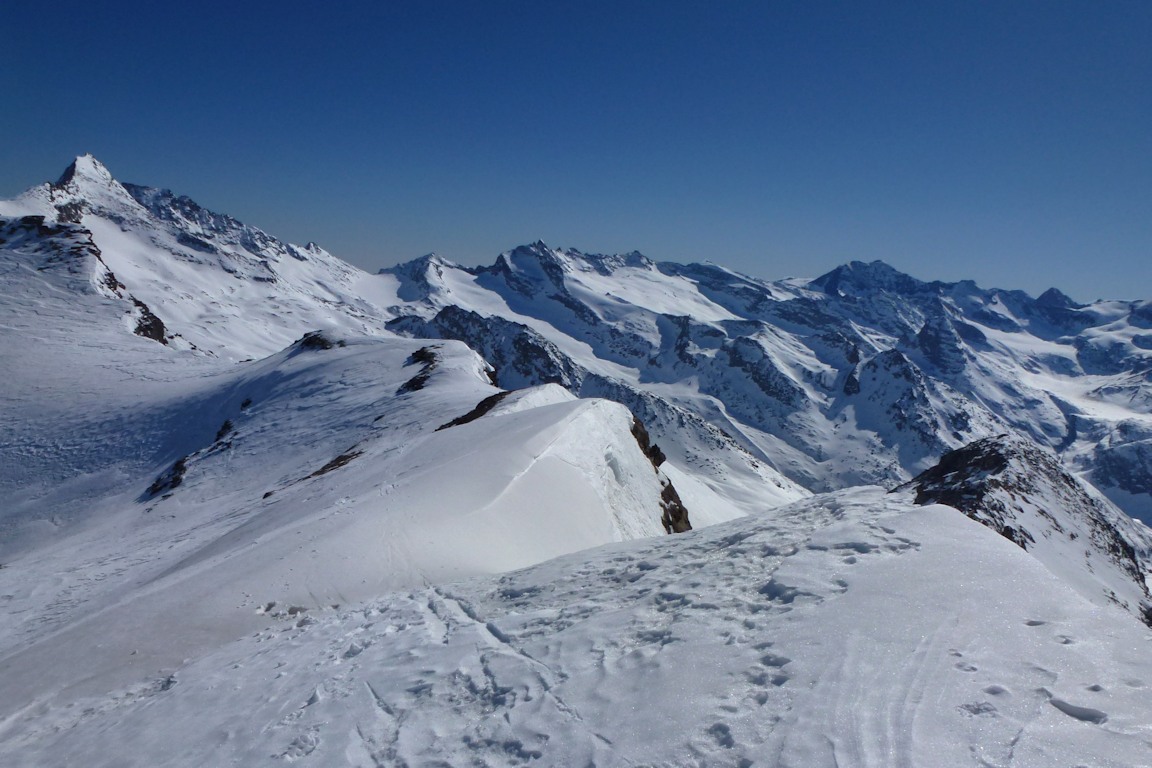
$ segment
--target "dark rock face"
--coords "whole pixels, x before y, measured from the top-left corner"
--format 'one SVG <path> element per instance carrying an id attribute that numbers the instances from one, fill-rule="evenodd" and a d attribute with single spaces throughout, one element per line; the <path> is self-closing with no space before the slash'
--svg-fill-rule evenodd
<path id="1" fill-rule="evenodd" d="M 404 365 L 421 365 L 420 371 L 414 376 L 402 384 L 397 390 L 397 395 L 406 394 L 418 391 L 424 388 L 436 367 L 439 360 L 434 347 L 421 347 L 408 358 Z"/>
<path id="2" fill-rule="evenodd" d="M 693 529 L 689 521 L 688 512 L 671 482 L 665 479 L 661 497 L 661 505 L 663 512 L 661 521 L 667 534 L 682 533 Z"/>
<path id="3" fill-rule="evenodd" d="M 146 497 L 153 497 L 173 490 L 181 485 L 187 470 L 188 457 L 184 456 L 177 460 L 171 467 L 156 478 L 146 491 Z"/>
<path id="4" fill-rule="evenodd" d="M 914 490 L 917 504 L 942 504 L 953 507 L 1028 551 L 1047 548 L 1054 553 L 1071 549 L 1082 551 L 1089 571 L 1100 574 L 1105 595 L 1145 621 L 1152 601 L 1145 582 L 1148 552 L 1140 552 L 1149 545 L 1121 512 L 1093 494 L 1061 465 L 1054 455 L 1023 439 L 1005 434 L 986 438 L 945 454 L 938 464 L 895 490 Z M 1135 599 L 1127 600 L 1109 586 L 1104 574 L 1109 571 L 1128 583 L 1124 592 Z"/>
<path id="5" fill-rule="evenodd" d="M 642 451 L 649 459 L 653 465 L 654 469 L 658 470 L 660 466 L 666 459 L 664 452 L 656 444 L 651 442 L 649 434 L 642 422 L 638 418 L 633 417 L 631 432 Z"/>
<path id="6" fill-rule="evenodd" d="M 1036 299 L 1037 304 L 1046 307 L 1061 309 L 1079 309 L 1083 306 L 1076 303 L 1069 297 L 1058 289 L 1053 287 L 1048 289 Z"/>
<path id="7" fill-rule="evenodd" d="M 947 374 L 959 373 L 966 366 L 962 340 L 956 330 L 945 316 L 937 315 L 926 322 L 917 335 L 917 343 L 925 358 L 929 361 L 940 371 Z"/>
<path id="8" fill-rule="evenodd" d="M 413 315 L 398 318 L 386 324 L 389 330 L 416 338 L 435 338 L 459 340 L 465 343 L 496 368 L 496 386 L 515 389 L 547 383 L 556 383 L 570 390 L 578 390 L 585 372 L 551 342 L 525 325 L 497 317 L 488 317 L 454 306 L 448 306 L 429 321 Z"/>
<path id="9" fill-rule="evenodd" d="M 662 512 L 661 523 L 668 534 L 685 532 L 692 530 L 688 511 L 671 481 L 661 473 L 660 480 L 662 487 L 660 502 Z M 640 420 L 633 417 L 631 432 L 643 453 L 648 457 L 654 468 L 659 474 L 659 467 L 667 458 L 657 444 L 651 443 L 648 431 Z"/>
<path id="10" fill-rule="evenodd" d="M 482 417 L 488 413 L 511 393 L 506 391 L 494 394 L 480 401 L 475 408 L 465 414 L 437 427 L 435 431 L 439 431 L 469 423 Z"/>
<path id="11" fill-rule="evenodd" d="M 738 369 L 768 398 L 783 407 L 786 412 L 799 408 L 806 399 L 805 392 L 783 373 L 764 348 L 752 339 L 745 337 L 736 339 L 727 346 L 728 359 L 731 367 Z"/>
<path id="12" fill-rule="evenodd" d="M 297 351 L 309 350 L 314 351 L 328 350 L 337 347 L 342 347 L 346 346 L 346 342 L 331 335 L 323 331 L 318 330 L 306 333 L 299 339 L 292 344 Z"/>
<path id="13" fill-rule="evenodd" d="M 130 297 L 139 313 L 134 332 L 141 337 L 148 338 L 163 344 L 168 345 L 166 328 L 162 321 L 150 310 L 148 306 L 134 297 Z"/>

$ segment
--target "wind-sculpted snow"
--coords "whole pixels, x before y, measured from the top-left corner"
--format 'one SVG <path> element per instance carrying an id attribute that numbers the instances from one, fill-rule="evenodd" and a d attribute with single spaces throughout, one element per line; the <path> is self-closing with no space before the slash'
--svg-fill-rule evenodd
<path id="1" fill-rule="evenodd" d="M 1141 765 L 1147 758 L 1148 634 L 1113 608 L 1090 604 L 1016 546 L 948 507 L 917 508 L 873 488 L 803 501 L 769 516 L 742 519 L 680 536 L 611 545 L 500 576 L 389 594 L 339 610 L 301 611 L 277 603 L 252 609 L 265 623 L 243 639 L 115 692 L 16 713 L 0 726 L 0 758 L 38 765 L 142 763 L 178 766 L 302 764 L 372 766 L 662 765 L 885 766 L 958 765 Z"/>
<path id="2" fill-rule="evenodd" d="M 78 346 L 47 332 L 35 366 L 15 371 L 4 401 L 6 420 L 28 410 L 5 454 L 21 460 L 4 463 L 0 584 L 6 621 L 0 623 L 0 677 L 6 714 L 37 697 L 110 687 L 215 647 L 266 621 L 253 610 L 270 602 L 312 610 L 369 598 L 386 590 L 511 569 L 601 543 L 664 534 L 670 480 L 655 468 L 632 434 L 633 415 L 614 402 L 576 399 L 558 388 L 509 394 L 507 406 L 443 430 L 436 429 L 495 394 L 487 363 L 458 341 L 347 337 L 330 332 L 306 334 L 285 350 L 261 361 L 232 367 L 185 353 L 185 365 L 173 365 L 170 349 L 121 332 L 86 338 L 100 347 Z M 73 307 L 85 317 L 113 307 L 109 299 L 95 294 Z M 65 315 L 57 319 L 61 335 L 80 329 Z"/>

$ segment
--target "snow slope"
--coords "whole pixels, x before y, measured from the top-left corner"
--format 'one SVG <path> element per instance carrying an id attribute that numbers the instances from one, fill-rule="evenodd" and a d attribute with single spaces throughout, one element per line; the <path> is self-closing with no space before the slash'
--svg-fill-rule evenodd
<path id="1" fill-rule="evenodd" d="M 1002 435 L 978 441 L 944 455 L 939 464 L 893 492 L 915 491 L 916 503 L 940 503 L 952 506 L 1021 547 L 1091 602 L 1120 607 L 1152 627 L 1152 599 L 1148 587 L 1148 564 L 1152 558 L 1152 530 L 1130 518 L 1065 469 L 1054 455 L 1019 437 Z"/>
<path id="2" fill-rule="evenodd" d="M 1149 498 L 1149 303 L 1073 304 L 1054 290 L 1038 298 L 963 284 L 922 283 L 881 264 L 850 264 L 815 280 L 758 281 L 714 266 L 657 264 L 636 253 L 605 257 L 533 244 L 502 254 L 491 268 L 465 269 L 434 255 L 369 276 L 314 246 L 297 247 L 166 191 L 120 183 L 87 155 L 60 178 L 0 207 L 0 680 L 0 765 L 249 764 L 303 760 L 319 765 L 632 765 L 1138 765 L 1149 761 L 1147 587 L 1152 534 L 1098 496 L 1090 481 L 1136 512 Z M 914 488 L 888 495 L 875 486 L 813 494 L 844 485 L 905 480 L 922 471 Z"/>
<path id="3" fill-rule="evenodd" d="M 945 506 L 916 507 L 879 489 L 859 489 L 800 502 L 769 516 L 747 518 L 679 536 L 615 544 L 508 574 L 387 595 L 337 612 L 285 617 L 176 670 L 158 670 L 146 681 L 66 706 L 32 707 L 8 719 L 0 732 L 0 755 L 32 764 L 138 764 L 475 765 L 776 765 L 780 766 L 1053 765 L 1137 766 L 1147 763 L 1152 737 L 1147 718 L 1150 634 L 1115 608 L 1092 605 L 1013 543 Z"/>
<path id="4" fill-rule="evenodd" d="M 127 290 L 110 279 L 100 252 L 80 225 L 20 219 L 6 225 L 0 267 L 7 298 L 0 306 L 6 383 L 1 392 L 0 541 L 0 665 L 5 713 L 74 686 L 99 691 L 205 651 L 269 621 L 254 609 L 273 603 L 313 610 L 376 596 L 385 590 L 510 569 L 606 542 L 664 534 L 669 482 L 637 441 L 632 414 L 613 402 L 576 399 L 556 386 L 510 393 L 488 414 L 443 429 L 501 391 L 492 386 L 489 365 L 459 342 L 310 333 L 266 359 L 238 365 L 136 334 Z"/>

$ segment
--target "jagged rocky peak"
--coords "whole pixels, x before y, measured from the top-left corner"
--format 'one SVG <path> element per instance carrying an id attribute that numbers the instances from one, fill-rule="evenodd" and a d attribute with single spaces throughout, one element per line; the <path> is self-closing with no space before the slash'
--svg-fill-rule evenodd
<path id="1" fill-rule="evenodd" d="M 869 263 L 854 261 L 836 268 L 810 282 L 807 287 L 834 296 L 856 296 L 880 290 L 884 290 L 902 294 L 911 294 L 921 291 L 927 284 L 895 269 L 884 262 L 877 260 Z"/>
<path id="2" fill-rule="evenodd" d="M 584 262 L 601 274 L 609 275 L 619 269 L 626 268 L 637 268 L 646 269 L 654 267 L 654 262 L 639 251 L 635 250 L 624 254 L 582 254 L 577 251 L 568 251 L 568 253 L 580 256 Z"/>
<path id="3" fill-rule="evenodd" d="M 511 266 L 533 261 L 540 261 L 558 263 L 562 261 L 559 257 L 561 251 L 551 248 L 540 239 L 530 244 L 521 245 L 503 253 L 498 257 L 498 261 L 502 261 Z"/>
<path id="4" fill-rule="evenodd" d="M 540 294 L 565 293 L 564 276 L 573 269 L 571 263 L 572 253 L 553 249 L 539 240 L 531 244 L 519 246 L 513 250 L 502 253 L 491 267 L 481 267 L 475 271 L 482 282 L 492 286 L 491 278 L 501 281 L 518 293 L 531 298 Z"/>
<path id="5" fill-rule="evenodd" d="M 1022 437 L 1003 434 L 982 439 L 945 454 L 938 463 L 895 491 L 914 490 L 916 504 L 938 503 L 953 507 L 1031 553 L 1048 568 L 1066 577 L 1090 600 L 1116 603 L 1152 627 L 1152 600 L 1146 584 L 1152 535 L 1145 526 L 1133 521 L 1065 469 L 1056 456 Z"/>
<path id="6" fill-rule="evenodd" d="M 492 267 L 479 270 L 502 275 L 506 278 L 545 280 L 560 289 L 565 273 L 594 271 L 604 275 L 609 275 L 621 268 L 651 268 L 655 263 L 638 251 L 619 254 L 586 253 L 570 248 L 559 249 L 550 247 L 541 240 L 533 243 L 519 246 L 500 255 Z"/>
<path id="7" fill-rule="evenodd" d="M 85 213 L 96 211 L 108 213 L 121 217 L 139 208 L 124 187 L 116 180 L 105 166 L 88 153 L 77 157 L 65 170 L 56 182 L 44 183 L 27 191 L 18 201 L 27 212 L 43 215 L 62 222 L 79 223 Z"/>
<path id="8" fill-rule="evenodd" d="M 954 374 L 963 370 L 966 365 L 963 343 L 958 332 L 946 314 L 942 312 L 928 317 L 916 337 L 916 343 L 925 358 L 942 373 Z M 978 329 L 972 328 L 975 333 L 980 333 Z"/>
<path id="9" fill-rule="evenodd" d="M 445 269 L 456 269 L 461 267 L 436 253 L 430 253 L 393 266 L 379 269 L 377 274 L 387 274 L 413 276 L 420 276 L 427 275 L 430 271 L 439 274 Z"/>
<path id="10" fill-rule="evenodd" d="M 124 187 L 135 200 L 162 220 L 171 222 L 180 221 L 197 225 L 207 230 L 222 231 L 229 228 L 236 228 L 244 226 L 231 216 L 215 213 L 204 208 L 187 196 L 177 194 L 168 189 L 156 188 L 141 185 L 126 183 Z"/>
<path id="11" fill-rule="evenodd" d="M 1077 309 L 1083 307 L 1058 289 L 1054 287 L 1048 289 L 1036 299 L 1036 303 L 1041 306 L 1045 307 L 1061 309 Z"/>
<path id="12" fill-rule="evenodd" d="M 405 301 L 428 301 L 439 289 L 442 284 L 445 271 L 459 269 L 459 266 L 435 253 L 431 253 L 391 267 L 380 269 L 377 274 L 394 276 L 399 283 L 398 297 Z"/>

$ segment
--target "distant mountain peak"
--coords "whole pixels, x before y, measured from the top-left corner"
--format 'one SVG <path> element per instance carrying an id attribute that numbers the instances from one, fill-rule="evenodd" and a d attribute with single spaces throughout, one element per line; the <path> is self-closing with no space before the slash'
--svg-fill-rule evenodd
<path id="1" fill-rule="evenodd" d="M 140 213 L 140 207 L 125 187 L 113 177 L 110 171 L 91 154 L 84 154 L 75 158 L 56 182 L 44 183 L 27 191 L 21 198 L 34 211 L 64 222 L 79 223 L 85 213 L 96 211 L 114 212 L 116 216 L 133 215 Z"/>
<path id="2" fill-rule="evenodd" d="M 1053 287 L 1048 289 L 1037 298 L 1036 302 L 1040 305 L 1046 307 L 1062 309 L 1074 309 L 1083 307 L 1058 289 Z"/>
<path id="3" fill-rule="evenodd" d="M 70 185 L 74 186 L 86 181 L 104 185 L 115 182 L 114 178 L 107 168 L 91 154 L 84 154 L 76 157 L 63 173 L 53 186 L 62 188 Z"/>
<path id="4" fill-rule="evenodd" d="M 432 252 L 408 261 L 400 263 L 390 267 L 385 267 L 378 270 L 378 274 L 413 273 L 423 273 L 430 269 L 459 269 L 459 265 L 437 253 Z"/>
<path id="5" fill-rule="evenodd" d="M 576 270 L 583 271 L 593 270 L 607 276 L 618 269 L 626 267 L 645 268 L 653 266 L 654 262 L 637 250 L 616 254 L 586 253 L 573 248 L 553 248 L 540 239 L 530 244 L 521 245 L 500 255 L 495 265 L 490 269 L 498 271 L 508 271 L 527 262 L 537 264 L 556 280 L 563 272 Z"/>
<path id="6" fill-rule="evenodd" d="M 926 284 L 898 270 L 882 261 L 876 260 L 871 262 L 853 261 L 836 268 L 810 282 L 807 287 L 832 295 L 853 295 L 877 289 L 887 290 L 904 294 L 918 291 Z"/>

